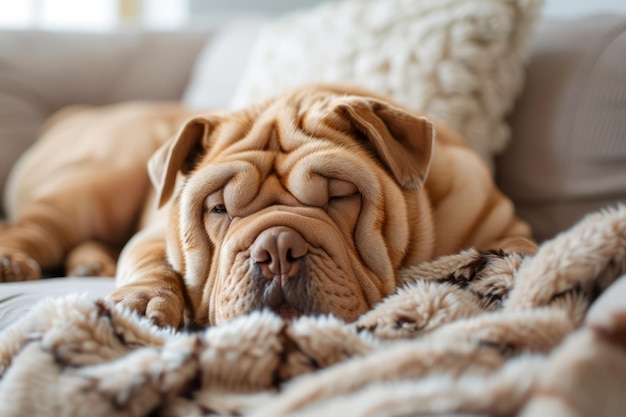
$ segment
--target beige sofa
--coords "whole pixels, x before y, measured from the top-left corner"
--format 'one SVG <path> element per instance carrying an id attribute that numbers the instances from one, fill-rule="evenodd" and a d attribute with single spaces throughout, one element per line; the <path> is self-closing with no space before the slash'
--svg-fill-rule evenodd
<path id="1" fill-rule="evenodd" d="M 524 91 L 510 119 L 513 135 L 512 143 L 497 160 L 496 179 L 506 193 L 514 199 L 520 215 L 531 223 L 539 241 L 549 238 L 580 220 L 586 213 L 626 200 L 626 51 L 626 16 L 605 15 L 562 21 L 541 21 L 535 32 Z M 49 115 L 64 106 L 77 103 L 100 105 L 129 100 L 193 100 L 191 89 L 194 63 L 199 55 L 224 50 L 241 29 L 253 40 L 256 21 L 222 26 L 213 30 L 172 33 L 122 32 L 107 34 L 50 33 L 30 31 L 0 32 L 0 191 L 13 162 L 36 138 L 38 129 Z M 113 288 L 113 279 L 77 279 L 71 278 L 29 283 L 0 284 L 0 330 L 19 317 L 36 301 L 46 296 L 87 291 L 93 299 L 101 297 Z M 214 91 L 210 101 L 215 106 L 227 105 L 239 74 L 242 54 L 238 54 L 239 61 L 231 63 L 216 59 Z M 594 309 L 626 307 L 626 285 L 622 279 L 594 305 Z"/>

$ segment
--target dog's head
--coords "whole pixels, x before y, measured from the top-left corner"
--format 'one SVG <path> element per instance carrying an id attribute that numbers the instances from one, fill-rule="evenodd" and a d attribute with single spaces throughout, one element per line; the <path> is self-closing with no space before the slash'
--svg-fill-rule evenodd
<path id="1" fill-rule="evenodd" d="M 254 310 L 269 308 L 286 317 L 308 314 L 333 314 L 347 321 L 353 320 L 396 289 L 395 271 L 406 259 L 421 250 L 412 225 L 418 209 L 408 196 L 419 193 L 427 174 L 433 150 L 434 133 L 432 124 L 383 99 L 364 94 L 353 94 L 330 86 L 315 86 L 299 89 L 244 111 L 209 115 L 190 120 L 177 136 L 159 150 L 150 162 L 150 172 L 161 206 L 172 197 L 168 252 L 169 261 L 185 280 L 196 319 L 202 323 L 218 324 Z"/>

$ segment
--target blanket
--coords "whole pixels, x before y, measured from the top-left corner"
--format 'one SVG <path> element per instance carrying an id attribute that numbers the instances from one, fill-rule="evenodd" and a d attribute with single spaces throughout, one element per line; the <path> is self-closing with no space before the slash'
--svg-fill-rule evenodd
<path id="1" fill-rule="evenodd" d="M 0 335 L 0 416 L 201 416 L 205 415 L 304 416 L 344 415 L 357 416 L 413 416 L 464 413 L 504 416 L 618 416 L 626 409 L 626 309 L 590 321 L 584 319 L 590 303 L 626 270 L 626 207 L 620 206 L 590 215 L 568 231 L 541 245 L 536 255 L 529 257 L 497 251 L 468 250 L 400 271 L 400 289 L 354 323 L 345 323 L 333 317 L 303 317 L 289 322 L 266 310 L 238 318 L 222 326 L 177 332 L 156 327 L 134 313 L 102 301 L 93 302 L 79 295 L 45 300 Z"/>

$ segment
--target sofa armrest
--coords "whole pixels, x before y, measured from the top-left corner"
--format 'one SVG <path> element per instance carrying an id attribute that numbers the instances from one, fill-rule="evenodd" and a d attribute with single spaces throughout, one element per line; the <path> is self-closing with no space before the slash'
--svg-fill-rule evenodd
<path id="1" fill-rule="evenodd" d="M 512 140 L 506 151 L 498 158 L 496 169 L 497 181 L 503 192 L 513 199 L 519 215 L 530 223 L 537 239 L 543 241 L 572 226 L 588 213 L 626 200 L 626 14 L 590 16 L 571 20 L 542 20 L 536 29 L 532 45 L 524 91 L 511 117 Z"/>

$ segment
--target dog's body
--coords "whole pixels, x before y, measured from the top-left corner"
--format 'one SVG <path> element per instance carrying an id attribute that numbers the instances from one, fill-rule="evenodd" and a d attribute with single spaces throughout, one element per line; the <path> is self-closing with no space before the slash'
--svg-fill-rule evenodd
<path id="1" fill-rule="evenodd" d="M 118 289 L 108 298 L 139 311 L 162 325 L 181 326 L 185 307 L 197 324 L 218 324 L 255 309 L 270 308 L 285 316 L 332 313 L 350 322 L 396 289 L 396 270 L 471 246 L 527 252 L 535 251 L 528 226 L 514 216 L 513 205 L 497 190 L 485 165 L 455 134 L 384 99 L 367 93 L 330 86 L 314 86 L 298 89 L 267 102 L 236 113 L 215 113 L 191 119 L 176 136 L 175 132 L 192 113 L 175 105 L 131 104 L 102 109 L 78 109 L 52 119 L 41 141 L 29 151 L 14 170 L 7 197 L 12 221 L 0 233 L 1 280 L 18 280 L 39 277 L 39 268 L 53 268 L 65 261 L 69 273 L 109 274 L 116 262 L 108 249 L 124 243 L 135 230 L 140 230 L 125 246 L 117 266 Z M 155 150 L 148 168 L 157 193 L 150 192 L 145 165 Z"/>

